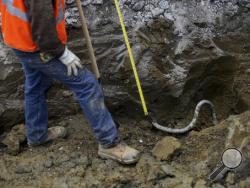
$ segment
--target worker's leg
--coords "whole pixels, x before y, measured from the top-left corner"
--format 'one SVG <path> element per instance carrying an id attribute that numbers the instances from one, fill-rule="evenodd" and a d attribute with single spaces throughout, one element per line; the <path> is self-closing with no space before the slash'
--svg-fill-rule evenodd
<path id="1" fill-rule="evenodd" d="M 45 75 L 41 72 L 35 69 L 34 69 L 29 66 L 28 57 L 23 57 L 22 60 L 23 69 L 25 73 L 25 124 L 27 128 L 27 133 L 28 143 L 31 144 L 36 144 L 41 142 L 47 138 L 48 120 L 48 112 L 45 98 L 45 94 L 47 90 L 51 84 L 51 80 Z"/>
<path id="2" fill-rule="evenodd" d="M 78 76 L 74 76 L 68 77 L 66 68 L 60 61 L 55 59 L 52 63 L 54 72 L 52 76 L 68 86 L 75 94 L 86 116 L 90 123 L 95 136 L 101 145 L 108 147 L 114 144 L 119 141 L 117 129 L 111 115 L 106 107 L 104 103 L 104 97 L 100 86 L 97 80 L 93 74 L 85 68 L 79 70 Z"/>
<path id="3" fill-rule="evenodd" d="M 79 70 L 79 76 L 75 77 L 68 78 L 68 77 L 64 75 L 60 75 L 58 78 L 67 85 L 75 92 L 76 96 L 79 101 L 82 108 L 91 125 L 92 128 L 99 143 L 106 147 L 108 147 L 114 144 L 119 141 L 117 129 L 112 117 L 104 103 L 104 97 L 100 86 L 96 78 L 91 72 L 86 69 L 81 69 L 83 70 Z M 56 61 L 55 60 L 55 64 L 59 64 L 57 66 L 61 67 L 61 63 Z M 64 69 L 64 67 L 61 68 Z"/>
<path id="4" fill-rule="evenodd" d="M 65 65 L 61 63 L 57 58 L 48 63 L 42 63 L 39 58 L 39 53 L 28 53 L 30 57 L 29 65 L 31 68 L 41 72 L 48 77 L 56 79 L 67 85 L 75 94 L 86 116 L 89 121 L 97 139 L 102 146 L 108 147 L 114 144 L 119 141 L 118 133 L 114 122 L 109 112 L 104 103 L 104 99 L 101 87 L 95 77 L 91 72 L 86 69 L 79 70 L 78 76 L 67 76 L 67 69 Z M 22 56 L 22 53 L 16 53 L 19 57 Z"/>

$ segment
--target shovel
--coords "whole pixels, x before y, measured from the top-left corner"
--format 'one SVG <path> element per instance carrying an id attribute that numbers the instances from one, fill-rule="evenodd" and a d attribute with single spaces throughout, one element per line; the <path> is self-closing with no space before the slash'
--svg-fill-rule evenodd
<path id="1" fill-rule="evenodd" d="M 81 1 L 80 0 L 76 0 L 76 2 L 78 9 L 81 20 L 81 23 L 83 32 L 86 42 L 89 54 L 89 59 L 90 57 L 92 69 L 95 75 L 99 82 L 101 81 L 101 78 L 97 63 L 96 64 L 96 59 L 93 48 L 91 40 L 88 29 L 86 19 L 84 15 L 83 9 L 81 5 Z"/>
<path id="2" fill-rule="evenodd" d="M 83 9 L 81 5 L 81 1 L 80 0 L 76 0 L 76 2 L 78 9 L 81 21 L 82 29 L 84 37 L 86 41 L 87 46 L 90 60 L 91 60 L 91 64 L 92 70 L 94 73 L 100 85 L 101 83 L 101 77 L 96 60 L 93 47 L 89 33 L 87 25 L 86 18 L 85 18 Z M 115 123 L 117 128 L 119 128 L 120 124 L 115 119 L 114 121 Z"/>

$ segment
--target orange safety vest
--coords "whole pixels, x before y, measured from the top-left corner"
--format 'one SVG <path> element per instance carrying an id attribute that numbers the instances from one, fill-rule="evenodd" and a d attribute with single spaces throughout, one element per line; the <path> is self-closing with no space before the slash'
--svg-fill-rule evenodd
<path id="1" fill-rule="evenodd" d="M 31 26 L 29 22 L 27 11 L 24 0 L 0 0 L 0 10 L 2 14 L 2 31 L 3 35 L 4 43 L 11 47 L 22 51 L 29 52 L 33 52 L 38 50 L 38 46 L 33 39 L 32 36 Z M 59 40 L 65 45 L 67 41 L 67 37 L 64 16 L 65 0 L 55 0 L 56 5 L 54 6 L 55 10 L 56 27 Z"/>

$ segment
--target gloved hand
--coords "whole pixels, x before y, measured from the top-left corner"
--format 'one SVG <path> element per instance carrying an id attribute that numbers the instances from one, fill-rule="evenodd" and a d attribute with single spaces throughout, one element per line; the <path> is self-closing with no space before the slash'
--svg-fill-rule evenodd
<path id="1" fill-rule="evenodd" d="M 72 74 L 72 70 L 75 77 L 76 76 L 78 75 L 78 68 L 82 68 L 82 66 L 80 62 L 80 59 L 72 52 L 66 47 L 65 46 L 65 50 L 63 54 L 59 59 L 63 64 L 67 66 L 67 72 L 68 76 L 71 76 Z"/>

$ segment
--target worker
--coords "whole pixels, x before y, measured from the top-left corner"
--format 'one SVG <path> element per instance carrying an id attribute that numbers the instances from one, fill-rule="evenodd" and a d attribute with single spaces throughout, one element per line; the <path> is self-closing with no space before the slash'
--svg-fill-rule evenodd
<path id="1" fill-rule="evenodd" d="M 139 158 L 139 151 L 127 145 L 120 140 L 118 131 L 110 113 L 104 103 L 104 98 L 102 90 L 95 76 L 88 70 L 82 67 L 80 59 L 71 51 L 67 48 L 67 36 L 65 26 L 64 12 L 65 4 L 64 0 L 0 0 L 0 8 L 2 16 L 2 32 L 4 43 L 13 49 L 14 53 L 21 62 L 25 76 L 25 123 L 27 131 L 27 140 L 30 147 L 37 146 L 66 136 L 66 129 L 60 126 L 56 126 L 48 128 L 48 112 L 45 95 L 51 84 L 52 79 L 56 79 L 70 88 L 74 93 L 79 102 L 82 109 L 91 126 L 95 136 L 99 144 L 98 154 L 101 158 L 112 159 L 124 164 L 129 164 L 137 162 Z"/>

